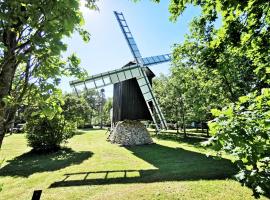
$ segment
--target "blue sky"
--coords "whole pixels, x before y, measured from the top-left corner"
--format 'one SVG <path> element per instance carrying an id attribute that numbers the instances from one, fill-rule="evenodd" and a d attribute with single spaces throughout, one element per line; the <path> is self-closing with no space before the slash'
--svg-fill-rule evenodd
<path id="1" fill-rule="evenodd" d="M 140 50 L 143 57 L 169 53 L 171 52 L 173 44 L 183 42 L 184 36 L 189 30 L 188 25 L 192 18 L 199 15 L 200 9 L 189 6 L 176 23 L 170 22 L 169 19 L 170 14 L 168 10 L 169 0 L 163 0 L 158 4 L 146 0 L 136 3 L 129 0 L 101 0 L 98 4 L 100 11 L 91 11 L 85 8 L 82 8 L 85 20 L 84 28 L 89 31 L 91 35 L 91 39 L 89 43 L 84 43 L 78 34 L 75 34 L 70 38 L 64 40 L 68 45 L 68 49 L 64 56 L 70 55 L 74 51 L 81 60 L 81 66 L 87 70 L 90 76 L 99 73 L 119 68 L 128 62 L 134 60 L 123 35 L 115 18 L 113 11 L 123 12 L 130 29 Z M 150 67 L 153 72 L 157 75 L 161 73 L 168 74 L 169 72 L 170 63 L 166 63 Z M 68 82 L 75 79 L 71 78 L 63 78 L 62 82 L 60 86 L 64 91 L 69 92 L 71 89 Z M 112 96 L 112 86 L 105 87 L 105 93 L 107 97 Z"/>

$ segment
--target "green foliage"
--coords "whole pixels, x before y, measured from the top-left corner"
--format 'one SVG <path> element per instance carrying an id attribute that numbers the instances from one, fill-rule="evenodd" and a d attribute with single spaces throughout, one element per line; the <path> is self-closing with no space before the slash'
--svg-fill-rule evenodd
<path id="1" fill-rule="evenodd" d="M 169 8 L 171 15 L 171 20 L 176 21 L 181 14 L 185 11 L 187 5 L 193 5 L 201 8 L 200 16 L 193 19 L 190 28 L 190 32 L 183 44 L 175 45 L 173 54 L 174 65 L 179 66 L 184 65 L 188 67 L 196 68 L 216 74 L 216 79 L 220 81 L 219 87 L 222 93 L 214 92 L 216 94 L 221 94 L 232 103 L 228 108 L 221 110 L 213 110 L 213 114 L 218 115 L 217 122 L 210 124 L 211 132 L 216 134 L 215 138 L 217 147 L 222 150 L 225 150 L 236 155 L 238 159 L 238 163 L 241 171 L 239 178 L 246 184 L 253 188 L 255 195 L 257 195 L 263 191 L 269 191 L 269 132 L 267 122 L 269 116 L 268 89 L 262 88 L 269 88 L 270 78 L 269 74 L 270 50 L 270 33 L 269 29 L 270 25 L 270 0 L 259 0 L 247 1 L 237 0 L 233 1 L 227 0 L 223 1 L 217 0 L 171 0 Z M 210 79 L 214 80 L 215 76 L 209 76 Z"/>
<path id="2" fill-rule="evenodd" d="M 63 114 L 66 120 L 75 122 L 76 124 L 77 122 L 77 126 L 84 126 L 85 122 L 87 122 L 92 111 L 90 106 L 87 103 L 85 99 L 81 97 L 77 97 L 76 95 L 68 94 L 64 96 L 64 105 L 61 106 L 62 110 L 63 110 Z"/>
<path id="3" fill-rule="evenodd" d="M 174 100 L 170 88 L 171 90 L 169 83 L 169 78 L 162 74 L 160 74 L 160 76 L 155 78 L 153 81 L 153 88 L 154 92 L 156 95 L 159 103 L 162 109 L 162 111 L 167 121 L 175 121 L 175 117 L 174 106 L 173 102 Z"/>
<path id="4" fill-rule="evenodd" d="M 28 145 L 33 148 L 34 151 L 43 152 L 49 152 L 58 150 L 63 142 L 65 142 L 75 134 L 76 127 L 76 123 L 69 121 L 65 120 L 64 116 L 58 113 L 51 118 L 46 117 L 42 117 L 38 115 L 27 120 L 26 129 L 26 136 L 28 141 Z"/>
<path id="5" fill-rule="evenodd" d="M 110 125 L 111 123 L 111 121 L 110 112 L 113 106 L 113 100 L 112 98 L 108 98 L 108 100 L 107 98 L 103 108 L 103 121 L 105 125 Z"/>
<path id="6" fill-rule="evenodd" d="M 98 90 L 88 90 L 83 92 L 83 97 L 91 109 L 90 118 L 90 124 L 99 125 L 103 124 L 105 125 L 109 125 L 110 123 L 110 110 L 112 107 L 112 99 L 110 98 L 106 98 L 105 95 L 105 91 L 104 93 Z"/>
<path id="7" fill-rule="evenodd" d="M 35 104 L 31 104 L 25 111 L 26 127 L 26 135 L 28 142 L 29 146 L 31 146 L 34 151 L 46 152 L 55 151 L 59 149 L 61 144 L 65 142 L 74 135 L 76 128 L 76 121 L 72 120 L 75 119 L 65 115 L 62 108 L 64 105 L 64 103 L 61 91 L 54 91 L 54 94 L 39 94 L 47 97 L 46 99 L 42 98 L 38 99 L 38 95 L 33 95 L 36 101 Z"/>
<path id="8" fill-rule="evenodd" d="M 240 170 L 236 178 L 244 184 L 250 186 L 253 190 L 256 197 L 260 193 L 270 192 L 270 120 L 270 89 L 263 89 L 260 95 L 256 93 L 252 93 L 247 96 L 240 97 L 239 101 L 222 110 L 213 110 L 212 113 L 217 117 L 214 121 L 210 123 L 210 131 L 214 136 L 212 139 L 215 145 L 219 150 L 228 152 L 234 155 L 237 159 L 236 163 L 237 163 Z"/>
<path id="9" fill-rule="evenodd" d="M 183 0 L 177 1 L 171 0 L 170 9 L 172 20 L 176 20 L 184 11 L 187 4 L 192 4 L 201 7 L 201 15 L 193 20 L 191 24 L 191 33 L 187 38 L 184 44 L 176 46 L 175 54 L 176 58 L 181 51 L 180 59 L 184 59 L 208 68 L 217 69 L 220 74 L 223 78 L 224 87 L 230 94 L 231 101 L 236 101 L 238 97 L 246 94 L 255 89 L 259 90 L 269 83 L 269 73 L 266 73 L 269 66 L 270 55 L 269 50 L 270 33 L 269 29 L 270 21 L 270 11 L 269 13 L 270 2 L 266 0 L 243 1 L 239 0 L 233 1 L 207 0 L 199 1 Z"/>
<path id="10" fill-rule="evenodd" d="M 91 110 L 89 118 L 89 121 L 90 125 L 93 125 L 93 122 L 97 120 L 95 119 L 98 118 L 99 114 L 99 102 L 98 104 L 100 97 L 99 91 L 95 90 L 88 90 L 83 93 L 83 97 L 87 103 L 88 105 L 89 107 L 90 105 Z"/>
<path id="11" fill-rule="evenodd" d="M 83 40 L 87 42 L 90 38 L 90 34 L 82 28 L 84 22 L 80 7 L 81 1 L 77 0 L 40 1 L 32 0 L 27 1 L 21 0 L 15 1 L 5 0 L 0 2 L 0 21 L 1 25 L 0 32 L 0 124 L 0 147 L 4 136 L 5 126 L 14 118 L 16 111 L 23 105 L 30 106 L 35 103 L 34 98 L 38 99 L 42 98 L 47 102 L 48 96 L 56 92 L 62 76 L 75 76 L 82 79 L 86 73 L 80 67 L 80 59 L 74 54 L 65 59 L 62 57 L 62 53 L 67 50 L 67 45 L 63 42 L 63 38 L 71 36 L 76 31 L 82 36 Z M 97 9 L 95 0 L 87 0 L 82 4 L 91 9 Z M 51 107 L 46 110 L 51 110 Z M 60 108 L 53 107 L 57 109 L 62 109 Z"/>
<path id="12" fill-rule="evenodd" d="M 167 77 L 163 75 L 154 80 L 153 88 L 161 105 L 162 109 L 167 120 L 175 123 L 176 122 L 180 123 L 181 125 L 186 124 L 193 122 L 205 122 L 213 118 L 210 112 L 212 108 L 224 106 L 228 100 L 226 97 L 226 92 L 223 91 L 221 86 L 222 84 L 217 72 L 205 69 L 201 69 L 196 67 L 189 67 L 184 63 L 176 63 L 171 69 L 171 75 Z"/>

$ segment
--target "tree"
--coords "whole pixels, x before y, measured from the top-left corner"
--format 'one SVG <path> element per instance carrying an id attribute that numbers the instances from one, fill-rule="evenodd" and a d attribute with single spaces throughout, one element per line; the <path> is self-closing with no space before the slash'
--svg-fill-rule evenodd
<path id="1" fill-rule="evenodd" d="M 102 130 L 104 123 L 104 105 L 106 101 L 105 95 L 105 91 L 103 88 L 99 91 L 98 95 L 99 93 L 97 105 L 98 107 L 98 118 L 100 127 Z"/>
<path id="2" fill-rule="evenodd" d="M 175 56 L 178 50 L 184 52 L 180 55 L 186 54 L 195 62 L 207 68 L 217 69 L 220 74 L 223 78 L 224 85 L 230 94 L 231 101 L 237 101 L 238 97 L 247 94 L 251 91 L 259 90 L 264 87 L 268 87 L 269 81 L 269 72 L 268 74 L 270 56 L 269 51 L 269 39 L 270 35 L 269 30 L 269 10 L 270 2 L 266 0 L 243 1 L 239 0 L 233 2 L 228 0 L 224 1 L 215 0 L 213 1 L 208 0 L 198 1 L 179 1 L 171 0 L 170 8 L 171 18 L 174 22 L 184 10 L 186 5 L 190 3 L 196 6 L 200 6 L 202 10 L 200 17 L 194 19 L 191 25 L 191 33 L 188 37 L 185 44 L 177 46 L 175 50 Z M 219 18 L 223 22 L 219 25 L 216 24 Z M 193 49 L 192 57 L 190 49 Z"/>
<path id="3" fill-rule="evenodd" d="M 179 121 L 181 122 L 181 126 L 184 132 L 184 137 L 187 137 L 186 129 L 187 121 L 187 117 L 190 111 L 190 106 L 189 104 L 190 102 L 188 98 L 187 94 L 189 90 L 190 76 L 189 69 L 184 67 L 181 67 L 177 68 L 172 68 L 172 75 L 169 81 L 169 83 L 171 86 L 172 93 L 174 97 L 175 103 L 171 103 L 176 105 L 176 113 L 175 118 Z"/>
<path id="4" fill-rule="evenodd" d="M 255 92 L 248 95 L 240 97 L 238 102 L 230 104 L 229 106 L 222 109 L 223 110 L 213 109 L 212 112 L 217 118 L 210 123 L 210 131 L 214 137 L 210 140 L 214 141 L 216 148 L 234 155 L 237 159 L 236 163 L 240 170 L 236 177 L 243 185 L 247 185 L 253 189 L 255 197 L 259 197 L 259 194 L 267 193 L 269 196 L 270 186 L 270 159 L 269 155 L 270 149 L 270 120 L 269 122 L 270 114 L 269 108 L 270 96 L 270 88 L 266 89 L 263 89 L 260 95 Z"/>
<path id="5" fill-rule="evenodd" d="M 107 98 L 104 105 L 103 112 L 104 112 L 103 116 L 103 120 L 104 124 L 109 125 L 111 122 L 111 116 L 110 112 L 113 106 L 113 100 L 110 96 L 110 98 Z"/>
<path id="6" fill-rule="evenodd" d="M 268 130 L 268 124 L 260 120 L 270 109 L 270 105 L 261 101 L 269 98 L 269 94 L 268 90 L 270 81 L 269 75 L 270 70 L 269 66 L 270 56 L 270 4 L 269 0 L 259 0 L 245 1 L 237 0 L 233 1 L 207 0 L 196 1 L 190 0 L 171 0 L 169 9 L 171 13 L 171 20 L 176 21 L 179 16 L 184 12 L 186 5 L 190 4 L 201 7 L 202 10 L 200 16 L 194 19 L 191 24 L 191 32 L 183 44 L 176 45 L 174 51 L 174 60 L 180 62 L 188 63 L 192 66 L 195 65 L 201 68 L 210 69 L 217 72 L 222 81 L 222 87 L 228 97 L 234 106 L 228 106 L 229 108 L 223 110 L 217 119 L 218 121 L 216 128 L 212 127 L 211 133 L 215 135 L 216 140 L 215 144 L 221 150 L 227 148 L 228 152 L 236 154 L 237 162 L 244 166 L 239 166 L 241 179 L 245 183 L 251 186 L 256 196 L 261 193 L 269 191 L 269 172 L 269 167 L 264 167 L 264 165 L 270 166 L 268 157 L 263 160 L 263 153 L 268 149 L 270 137 L 269 134 L 265 134 L 265 130 Z M 221 19 L 221 23 L 217 22 Z M 262 167 L 259 163 L 262 162 Z M 226 129 L 224 125 L 228 126 Z M 246 160 L 249 162 L 242 162 Z"/>
<path id="7" fill-rule="evenodd" d="M 93 89 L 94 90 L 90 90 L 84 91 L 83 96 L 83 97 L 86 101 L 88 105 L 89 105 L 91 109 L 89 123 L 90 121 L 90 125 L 93 125 L 93 120 L 97 115 L 98 117 L 99 109 L 98 103 L 99 99 L 99 93 L 98 91 Z"/>
<path id="8" fill-rule="evenodd" d="M 82 97 L 77 97 L 76 95 L 68 94 L 64 96 L 64 105 L 61 106 L 63 110 L 63 114 L 66 120 L 76 122 L 77 126 L 82 126 L 82 128 L 85 124 L 85 122 L 89 120 L 89 117 L 92 112 L 90 107 L 87 103 L 85 99 Z"/>
<path id="9" fill-rule="evenodd" d="M 165 116 L 167 120 L 176 123 L 180 122 L 182 127 L 184 131 L 184 135 L 186 136 L 185 129 L 187 123 L 192 122 L 206 122 L 213 118 L 210 112 L 212 108 L 221 107 L 219 106 L 225 105 L 228 100 L 226 97 L 226 92 L 222 90 L 222 85 L 219 75 L 214 71 L 210 71 L 205 69 L 201 69 L 197 66 L 190 66 L 182 62 L 174 63 L 171 69 L 171 75 L 166 78 L 163 74 L 155 80 L 153 86 L 155 92 L 160 103 Z"/>
<path id="10" fill-rule="evenodd" d="M 70 36 L 75 30 L 80 33 L 85 41 L 89 40 L 89 34 L 80 27 L 83 22 L 83 18 L 79 8 L 79 0 L 37 1 L 31 0 L 27 1 L 23 0 L 13 1 L 5 0 L 0 2 L 0 8 L 1 12 L 0 19 L 1 26 L 0 27 L 0 147 L 1 147 L 5 132 L 5 127 L 14 116 L 18 107 L 27 95 L 31 98 L 34 92 L 39 89 L 41 93 L 54 92 L 55 86 L 59 83 L 61 75 L 74 75 L 80 78 L 83 74 L 79 66 L 79 59 L 74 55 L 70 56 L 67 61 L 63 60 L 60 53 L 66 49 L 66 45 L 62 42 L 63 36 Z M 95 1 L 88 0 L 85 5 L 93 10 L 95 7 Z M 34 85 L 40 85 L 37 87 Z"/>
<path id="11" fill-rule="evenodd" d="M 173 114 L 172 116 L 173 110 L 173 105 L 176 105 L 172 103 L 173 101 L 173 100 L 169 84 L 169 77 L 165 76 L 164 74 L 160 74 L 159 76 L 154 79 L 153 80 L 153 90 L 156 95 L 156 97 L 162 109 L 164 116 L 168 122 L 174 122 L 175 120 Z"/>

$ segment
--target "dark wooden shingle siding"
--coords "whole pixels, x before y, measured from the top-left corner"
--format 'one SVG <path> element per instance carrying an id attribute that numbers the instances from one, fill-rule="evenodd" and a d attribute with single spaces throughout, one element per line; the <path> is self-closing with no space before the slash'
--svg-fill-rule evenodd
<path id="1" fill-rule="evenodd" d="M 138 84 L 136 79 L 135 78 L 115 84 L 114 85 L 113 109 L 113 122 L 115 123 L 119 121 L 128 120 L 152 120 L 151 116 Z M 150 83 L 152 83 L 152 78 L 154 77 L 153 73 L 151 74 L 148 70 L 148 73 L 147 73 Z"/>

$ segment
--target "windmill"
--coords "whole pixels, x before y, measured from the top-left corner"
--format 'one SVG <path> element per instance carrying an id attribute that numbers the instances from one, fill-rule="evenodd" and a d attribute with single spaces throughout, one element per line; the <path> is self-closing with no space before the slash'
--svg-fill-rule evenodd
<path id="1" fill-rule="evenodd" d="M 96 89 L 113 84 L 114 86 L 114 94 L 113 113 L 114 123 L 124 118 L 134 120 L 134 112 L 141 109 L 135 109 L 141 107 L 144 111 L 149 113 L 156 127 L 157 132 L 161 129 L 167 129 L 167 124 L 165 119 L 162 113 L 159 105 L 153 93 L 151 85 L 151 78 L 153 78 L 153 74 L 148 67 L 154 65 L 171 61 L 171 55 L 167 54 L 156 56 L 142 58 L 142 57 L 131 32 L 124 17 L 123 13 L 121 13 L 114 11 L 115 16 L 120 26 L 122 32 L 127 42 L 131 52 L 135 60 L 129 63 L 120 69 L 109 71 L 88 77 L 83 80 L 75 80 L 70 82 L 70 84 L 75 90 L 78 96 L 78 91 L 76 87 L 81 86 L 86 90 L 95 88 Z M 132 85 L 133 89 L 132 91 L 138 93 L 134 96 L 139 96 L 144 102 L 137 104 L 133 110 L 126 116 L 119 115 L 119 111 L 125 110 L 122 103 L 124 101 L 129 102 L 129 95 L 125 94 L 125 91 L 131 91 L 130 88 L 123 90 L 123 88 L 129 86 L 127 85 Z M 138 121 L 145 117 L 136 116 Z"/>

